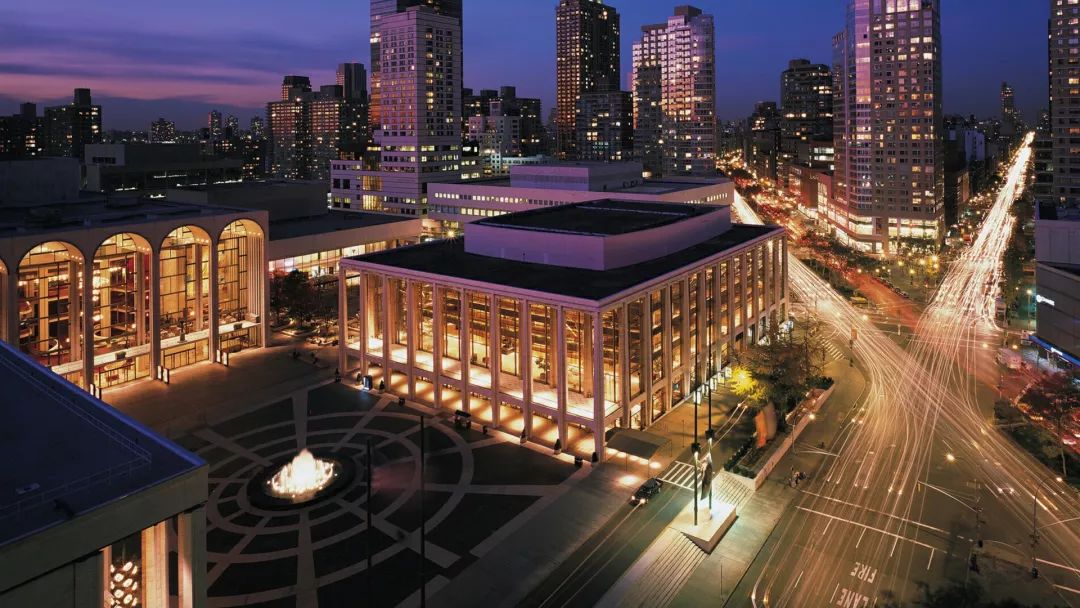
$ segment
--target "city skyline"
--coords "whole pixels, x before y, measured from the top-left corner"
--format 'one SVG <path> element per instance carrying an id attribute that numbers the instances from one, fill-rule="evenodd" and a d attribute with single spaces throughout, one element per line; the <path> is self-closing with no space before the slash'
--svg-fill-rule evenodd
<path id="1" fill-rule="evenodd" d="M 106 109 L 104 128 L 145 130 L 159 115 L 176 122 L 179 129 L 200 127 L 211 107 L 244 117 L 265 112 L 265 100 L 272 99 L 284 73 L 308 74 L 314 84 L 333 83 L 336 64 L 347 61 L 369 62 L 368 11 L 336 1 L 313 7 L 253 13 L 247 3 L 213 8 L 218 18 L 207 20 L 210 8 L 198 2 L 152 9 L 123 1 L 96 15 L 81 16 L 78 25 L 67 20 L 62 1 L 45 7 L 26 7 L 0 12 L 0 47 L 11 59 L 1 64 L 0 114 L 15 113 L 20 102 L 33 101 L 44 107 L 69 96 L 72 87 L 90 87 Z M 962 5 L 945 5 L 942 20 L 945 113 L 994 115 L 998 112 L 998 92 L 1002 79 L 1014 85 L 1018 107 L 1029 121 L 1046 105 L 1045 20 L 1041 5 L 990 0 L 976 18 L 964 17 Z M 831 55 L 830 42 L 843 18 L 843 2 L 831 5 L 784 2 L 782 11 L 775 4 L 726 6 L 711 0 L 695 5 L 717 15 L 717 115 L 720 120 L 742 119 L 751 113 L 755 100 L 779 100 L 779 77 L 789 59 L 800 58 L 827 64 Z M 555 90 L 555 2 L 501 3 L 496 11 L 491 0 L 471 0 L 465 5 L 464 85 L 476 89 L 515 84 L 522 95 L 542 98 L 546 113 L 553 107 Z M 621 84 L 627 89 L 631 58 L 630 48 L 642 25 L 663 22 L 676 3 L 633 3 L 609 2 L 623 17 Z M 490 50 L 513 42 L 512 58 Z M 976 38 L 1009 40 L 1008 44 L 975 44 Z M 343 12 L 353 11 L 352 19 L 340 19 Z M 251 15 L 273 15 L 262 20 Z M 525 80 L 519 74 L 537 74 Z"/>

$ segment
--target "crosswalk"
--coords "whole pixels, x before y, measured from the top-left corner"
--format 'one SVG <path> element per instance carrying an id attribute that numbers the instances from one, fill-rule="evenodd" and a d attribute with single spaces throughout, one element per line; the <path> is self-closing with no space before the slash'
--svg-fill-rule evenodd
<path id="1" fill-rule="evenodd" d="M 839 346 L 832 342 L 826 342 L 825 350 L 831 361 L 832 360 L 837 360 L 844 359 L 845 356 Z"/>
<path id="2" fill-rule="evenodd" d="M 713 498 L 718 501 L 726 502 L 737 507 L 750 498 L 752 491 L 746 486 L 732 479 L 722 471 L 717 471 L 713 479 Z M 677 487 L 689 491 L 693 491 L 694 485 L 694 468 L 692 464 L 680 461 L 675 461 L 658 477 L 664 484 Z"/>

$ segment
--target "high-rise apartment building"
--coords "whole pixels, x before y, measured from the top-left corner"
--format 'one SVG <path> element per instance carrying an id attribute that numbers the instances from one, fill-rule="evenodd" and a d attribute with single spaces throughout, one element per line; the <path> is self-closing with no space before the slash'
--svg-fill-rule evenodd
<path id="1" fill-rule="evenodd" d="M 362 158 L 370 139 L 368 116 L 369 111 L 367 81 L 367 71 L 362 63 L 343 63 L 338 65 L 336 73 L 337 84 L 342 90 L 341 119 L 342 128 L 339 146 L 342 152 L 340 158 L 354 160 Z"/>
<path id="2" fill-rule="evenodd" d="M 620 80 L 620 18 L 616 10 L 599 0 L 560 0 L 556 13 L 556 150 L 559 158 L 570 159 L 576 158 L 577 101 L 585 93 L 618 91 Z"/>
<path id="3" fill-rule="evenodd" d="M 340 158 L 356 158 L 362 153 L 362 140 L 358 144 L 354 136 L 352 112 L 347 111 L 349 106 L 340 85 L 324 85 L 317 93 L 310 90 L 307 77 L 286 77 L 285 84 L 293 84 L 287 89 L 286 98 L 268 104 L 267 112 L 270 146 L 270 173 L 276 177 L 306 180 L 328 180 L 330 176 L 330 161 Z M 347 144 L 357 144 L 351 148 L 345 148 Z"/>
<path id="4" fill-rule="evenodd" d="M 151 143 L 172 143 L 176 141 L 176 131 L 175 122 L 167 120 L 164 118 L 159 118 L 151 123 L 150 128 L 150 139 Z"/>
<path id="5" fill-rule="evenodd" d="M 805 59 L 790 60 L 788 69 L 783 72 L 781 78 L 780 120 L 781 140 L 780 162 L 808 165 L 813 164 L 811 152 L 816 143 L 823 143 L 832 148 L 833 126 L 832 78 L 829 66 L 822 64 L 813 64 Z"/>
<path id="6" fill-rule="evenodd" d="M 372 89 L 372 101 L 377 100 L 378 126 L 373 132 L 378 155 L 378 170 L 370 170 L 362 163 L 335 162 L 331 181 L 339 186 L 331 189 L 333 205 L 345 209 L 382 211 L 417 216 L 426 214 L 427 183 L 459 180 L 462 158 L 461 120 L 462 112 L 462 32 L 460 18 L 442 13 L 423 2 L 399 12 L 380 15 L 377 23 L 378 43 L 378 95 Z"/>
<path id="7" fill-rule="evenodd" d="M 647 172 L 666 175 L 710 175 L 716 173 L 715 66 L 715 30 L 713 17 L 692 6 L 679 6 L 666 23 L 642 26 L 642 38 L 633 45 L 633 66 L 634 140 Z"/>
<path id="8" fill-rule="evenodd" d="M 782 115 L 775 102 L 769 101 L 756 102 L 754 112 L 747 120 L 747 126 L 743 153 L 747 164 L 761 177 L 777 181 L 779 176 L 779 170 L 781 142 L 781 131 Z"/>
<path id="9" fill-rule="evenodd" d="M 515 117 L 520 119 L 519 132 L 519 141 L 515 142 L 519 155 L 533 156 L 545 153 L 541 100 L 537 98 L 518 98 L 515 86 L 502 86 L 499 90 L 485 89 L 475 92 L 469 88 L 463 89 L 462 99 L 463 117 L 463 134 L 467 134 L 470 120 L 475 117 Z"/>
<path id="10" fill-rule="evenodd" d="M 631 94 L 623 91 L 602 92 L 584 93 L 579 97 L 576 118 L 577 156 L 580 161 L 629 161 L 634 154 L 633 103 Z"/>
<path id="11" fill-rule="evenodd" d="M 861 251 L 893 256 L 902 244 L 934 246 L 943 239 L 944 184 L 943 119 L 942 115 L 940 0 L 849 0 L 846 28 L 834 37 L 834 142 L 835 154 L 834 199 L 824 214 L 840 241 Z"/>
<path id="12" fill-rule="evenodd" d="M 101 125 L 102 115 L 101 106 L 93 104 L 90 89 L 81 88 L 75 89 L 72 103 L 62 106 L 46 107 L 44 117 L 45 155 L 55 156 L 83 158 L 86 144 L 100 143 L 102 139 L 102 130 Z"/>
<path id="13" fill-rule="evenodd" d="M 460 27 L 463 17 L 463 0 L 370 0 L 370 41 L 371 57 L 370 61 L 369 118 L 370 128 L 373 132 L 381 123 L 381 42 L 381 23 L 384 17 L 403 12 L 412 7 L 426 6 L 438 14 L 457 19 Z"/>
<path id="14" fill-rule="evenodd" d="M 1080 142 L 1080 97 L 1080 0 L 1050 0 L 1049 43 L 1050 105 L 1050 135 L 1052 143 L 1052 173 L 1051 200 L 1058 204 L 1075 205 L 1080 204 Z"/>

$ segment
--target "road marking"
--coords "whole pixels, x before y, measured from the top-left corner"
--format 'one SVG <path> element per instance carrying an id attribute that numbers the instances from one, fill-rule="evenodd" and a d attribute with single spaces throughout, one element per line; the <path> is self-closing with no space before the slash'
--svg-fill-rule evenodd
<path id="1" fill-rule="evenodd" d="M 856 544 L 856 548 L 858 548 L 861 543 L 861 539 L 862 540 L 866 530 L 867 529 L 863 528 L 860 533 L 859 538 Z"/>
<path id="2" fill-rule="evenodd" d="M 1039 558 L 1035 560 L 1040 563 L 1071 571 L 1080 574 L 1080 569 L 1075 568 L 1054 562 L 1053 562 Z"/>
<path id="3" fill-rule="evenodd" d="M 839 589 L 839 583 L 837 583 L 836 588 L 835 586 L 834 591 L 831 596 L 829 602 L 831 604 L 836 594 Z"/>
<path id="4" fill-rule="evenodd" d="M 829 528 L 831 524 L 831 520 L 830 520 L 828 521 L 827 521 L 826 525 L 822 532 L 822 536 L 824 536 Z"/>
<path id="5" fill-rule="evenodd" d="M 896 547 L 900 538 L 900 536 L 898 536 L 894 539 L 894 543 L 890 551 L 889 558 L 893 557 Z"/>
<path id="6" fill-rule="evenodd" d="M 830 501 L 853 507 L 902 521 L 903 522 L 947 535 L 949 535 L 949 531 L 926 524 L 874 509 L 855 503 L 827 496 L 806 490 L 800 490 L 800 492 Z"/>
<path id="7" fill-rule="evenodd" d="M 876 577 L 878 570 L 869 565 L 859 562 L 855 562 L 853 569 L 850 573 L 850 576 L 854 577 L 863 582 L 872 584 Z"/>
<path id="8" fill-rule="evenodd" d="M 797 588 L 802 577 L 804 573 L 804 571 L 800 571 L 799 575 L 794 585 L 794 588 Z"/>
<path id="9" fill-rule="evenodd" d="M 1080 590 L 1065 586 L 1064 585 L 1052 584 L 1053 587 L 1059 589 L 1063 590 L 1068 591 L 1075 594 L 1080 594 Z"/>
<path id="10" fill-rule="evenodd" d="M 845 589 L 842 589 L 840 598 L 834 605 L 846 608 L 856 608 L 865 607 L 870 604 L 870 598 L 860 593 L 843 588 Z"/>
<path id="11" fill-rule="evenodd" d="M 934 554 L 935 550 L 931 547 L 930 555 L 927 564 L 926 570 L 929 571 Z"/>
<path id="12" fill-rule="evenodd" d="M 930 549 L 935 548 L 925 543 L 912 539 L 884 530 L 855 521 L 800 506 L 799 505 L 798 509 L 832 519 L 838 520 L 867 529 L 875 531 L 885 535 L 900 539 L 904 539 L 908 542 Z"/>

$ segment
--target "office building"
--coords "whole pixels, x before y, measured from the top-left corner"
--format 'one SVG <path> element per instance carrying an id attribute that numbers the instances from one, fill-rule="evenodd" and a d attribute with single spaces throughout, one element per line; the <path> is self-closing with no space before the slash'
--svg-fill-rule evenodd
<path id="1" fill-rule="evenodd" d="M 578 101 L 583 93 L 619 91 L 620 87 L 620 18 L 617 11 L 600 0 L 560 0 L 556 10 L 556 70 L 555 151 L 558 158 L 572 160 L 576 158 L 576 134 Z"/>
<path id="2" fill-rule="evenodd" d="M 46 155 L 83 158 L 86 144 L 101 143 L 103 131 L 101 127 L 102 115 L 101 106 L 93 104 L 90 89 L 75 89 L 72 103 L 64 106 L 46 107 L 43 122 Z"/>
<path id="3" fill-rule="evenodd" d="M 829 66 L 822 64 L 811 64 L 807 59 L 795 59 L 789 62 L 789 67 L 781 75 L 780 123 L 781 139 L 780 163 L 795 163 L 807 166 L 821 162 L 814 159 L 811 152 L 816 143 L 831 149 L 833 136 L 832 89 L 832 78 Z M 828 159 L 827 164 L 832 165 L 832 159 Z"/>
<path id="4" fill-rule="evenodd" d="M 888 256 L 897 254 L 902 243 L 914 249 L 935 249 L 944 237 L 944 176 L 940 9 L 940 0 L 901 0 L 887 3 L 875 0 L 848 0 L 846 28 L 834 37 L 834 141 L 835 153 L 834 198 L 825 215 L 839 241 L 860 251 Z"/>
<path id="5" fill-rule="evenodd" d="M 176 128 L 175 123 L 164 118 L 160 118 L 150 124 L 149 137 L 151 143 L 176 143 Z"/>
<path id="6" fill-rule="evenodd" d="M 583 93 L 578 100 L 576 130 L 578 159 L 582 161 L 608 161 L 617 162 L 630 160 L 634 153 L 633 102 L 631 94 L 623 91 Z"/>
<path id="7" fill-rule="evenodd" d="M 644 162 L 646 172 L 656 175 L 713 175 L 716 171 L 715 64 L 715 31 L 713 17 L 692 6 L 679 6 L 666 23 L 642 26 L 642 39 L 633 44 L 633 69 L 634 137 L 640 159 Z"/>
<path id="8" fill-rule="evenodd" d="M 440 224 L 436 234 L 443 235 L 460 234 L 464 224 L 488 217 L 538 208 L 594 201 L 613 196 L 626 201 L 719 205 L 731 205 L 735 191 L 733 182 L 725 178 L 683 177 L 656 179 L 644 179 L 640 162 L 606 162 L 562 161 L 510 167 L 509 179 L 492 179 L 461 183 L 433 184 L 430 193 L 429 219 Z"/>
<path id="9" fill-rule="evenodd" d="M 547 153 L 544 143 L 544 127 L 541 117 L 541 99 L 518 97 L 515 86 L 502 86 L 499 90 L 485 89 L 475 92 L 469 88 L 463 89 L 462 97 L 463 119 L 462 125 L 465 138 L 465 145 L 470 145 L 469 122 L 473 117 L 513 117 L 519 119 L 519 135 L 514 145 L 520 156 L 538 156 Z"/>
<path id="10" fill-rule="evenodd" d="M 1051 188 L 1051 200 L 1070 205 L 1080 204 L 1080 144 L 1077 134 L 1080 130 L 1080 5 L 1074 0 L 1050 0 L 1049 42 L 1050 116 L 1052 151 L 1053 182 Z"/>
<path id="11" fill-rule="evenodd" d="M 46 606 L 60 608 L 131 606 L 198 608 L 206 606 L 207 569 L 205 504 L 208 496 L 207 466 L 202 460 L 41 367 L 10 344 L 0 343 L 0 371 L 5 399 L 0 400 L 0 413 L 4 420 L 4 440 L 0 442 L 0 457 L 5 463 L 5 489 L 0 506 L 0 605 L 7 607 Z"/>
<path id="12" fill-rule="evenodd" d="M 759 177 L 769 179 L 775 183 L 779 182 L 779 169 L 781 162 L 782 128 L 781 130 L 782 117 L 776 103 L 762 101 L 755 104 L 754 112 L 747 120 L 744 144 L 744 158 L 747 164 Z"/>
<path id="13" fill-rule="evenodd" d="M 85 190 L 104 193 L 137 192 L 144 194 L 162 194 L 166 189 L 186 186 L 233 182 L 243 179 L 243 159 L 205 153 L 199 144 L 155 143 L 135 144 L 112 143 L 108 144 L 93 144 L 86 146 L 85 173 Z"/>
<path id="14" fill-rule="evenodd" d="M 463 238 L 443 240 L 340 261 L 339 368 L 370 375 L 392 393 L 445 410 L 470 412 L 473 420 L 595 461 L 605 458 L 605 436 L 612 428 L 646 428 L 685 399 L 707 371 L 729 365 L 734 354 L 757 342 L 769 324 L 787 318 L 786 241 L 782 227 L 731 224 L 730 207 L 625 201 L 616 196 L 592 202 L 541 208 L 465 224 Z"/>
<path id="15" fill-rule="evenodd" d="M 207 125 L 210 141 L 214 142 L 219 141 L 224 137 L 224 130 L 221 111 L 213 110 L 208 113 Z"/>
<path id="16" fill-rule="evenodd" d="M 1066 362 L 1075 368 L 1080 368 L 1080 207 L 1060 205 L 1053 202 L 1041 202 L 1036 207 L 1035 229 L 1036 285 L 1032 296 L 1036 308 L 1037 326 L 1033 341 L 1054 358 Z"/>

